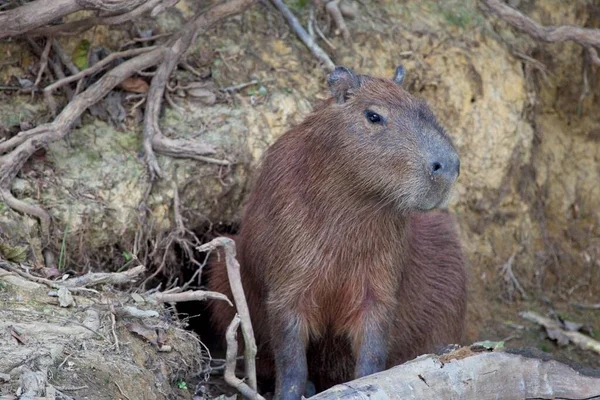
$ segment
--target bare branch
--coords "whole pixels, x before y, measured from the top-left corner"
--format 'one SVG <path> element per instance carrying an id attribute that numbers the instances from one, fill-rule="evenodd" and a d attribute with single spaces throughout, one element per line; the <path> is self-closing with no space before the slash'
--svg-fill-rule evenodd
<path id="1" fill-rule="evenodd" d="M 592 304 L 574 303 L 572 303 L 573 306 L 580 309 L 581 309 L 600 310 L 600 303 Z"/>
<path id="2" fill-rule="evenodd" d="M 89 10 L 108 11 L 112 13 L 124 13 L 133 9 L 148 1 L 149 0 L 125 0 L 117 1 L 95 0 L 37 0 L 8 11 L 0 12 L 0 39 L 8 37 L 21 35 L 50 23 L 72 13 L 83 10 Z M 55 33 L 51 29 L 38 31 L 38 35 L 51 35 Z"/>
<path id="3" fill-rule="evenodd" d="M 279 10 L 283 15 L 292 29 L 311 52 L 323 63 L 326 70 L 331 71 L 335 68 L 335 65 L 327 54 L 314 40 L 306 31 L 295 16 L 283 2 L 282 0 L 272 0 L 272 2 Z"/>
<path id="4" fill-rule="evenodd" d="M 253 390 L 257 389 L 255 357 L 257 350 L 249 312 L 241 280 L 240 270 L 240 266 L 235 257 L 236 252 L 235 243 L 232 239 L 224 237 L 218 237 L 210 242 L 198 247 L 198 251 L 210 251 L 220 247 L 224 248 L 228 276 L 235 304 L 239 315 L 241 319 L 242 329 L 245 345 L 245 352 L 244 356 L 246 372 L 250 386 Z"/>
<path id="5" fill-rule="evenodd" d="M 226 355 L 226 361 L 224 374 L 224 378 L 227 383 L 239 391 L 242 395 L 248 399 L 259 400 L 264 400 L 264 398 L 242 380 L 235 375 L 237 360 L 237 352 L 238 348 L 237 337 L 237 330 L 240 324 L 240 317 L 236 314 L 230 324 L 226 332 L 226 340 L 227 344 Z"/>
<path id="6" fill-rule="evenodd" d="M 600 47 L 600 31 L 596 29 L 589 29 L 576 26 L 567 25 L 561 26 L 543 26 L 502 2 L 498 0 L 481 0 L 482 6 L 484 10 L 501 18 L 515 28 L 530 35 L 535 39 L 550 43 L 569 41 L 573 41 L 589 49 L 594 63 L 599 64 L 598 57 L 594 57 L 595 53 L 594 47 Z"/>
<path id="7" fill-rule="evenodd" d="M 49 35 L 56 36 L 60 35 L 65 36 L 73 36 L 85 31 L 95 26 L 104 25 L 116 25 L 125 23 L 146 13 L 153 9 L 164 0 L 145 0 L 142 4 L 128 12 L 122 13 L 116 15 L 104 17 L 92 17 L 59 25 L 48 26 L 26 33 L 30 36 L 44 36 Z"/>
<path id="8" fill-rule="evenodd" d="M 40 224 L 42 236 L 42 245 L 44 246 L 48 243 L 50 232 L 51 217 L 45 210 L 39 207 L 25 202 L 14 197 L 8 188 L 0 187 L 0 197 L 9 207 L 18 212 L 34 216 L 40 220 Z"/>
<path id="9" fill-rule="evenodd" d="M 18 275 L 33 282 L 43 284 L 49 287 L 54 289 L 59 290 L 64 287 L 58 282 L 47 279 L 40 277 L 34 276 L 11 264 L 7 262 L 0 260 L 0 268 L 2 268 Z M 74 292 L 78 291 L 82 291 L 96 293 L 98 292 L 94 290 L 86 288 L 69 288 L 69 290 Z"/>
<path id="10" fill-rule="evenodd" d="M 334 22 L 337 28 L 341 32 L 344 39 L 347 43 L 351 43 L 351 36 L 349 31 L 345 23 L 345 21 L 337 2 L 332 0 L 327 3 L 326 9 L 329 14 Z"/>
<path id="11" fill-rule="evenodd" d="M 20 169 L 35 152 L 51 143 L 64 138 L 84 111 L 96 103 L 122 82 L 137 72 L 161 64 L 152 84 L 147 103 L 152 99 L 156 100 L 147 110 L 151 115 L 146 118 L 155 133 L 148 142 L 144 141 L 147 157 L 154 157 L 152 146 L 156 146 L 161 153 L 173 156 L 187 157 L 228 166 L 227 161 L 204 157 L 215 152 L 212 147 L 199 143 L 182 139 L 174 140 L 164 137 L 158 129 L 158 113 L 168 76 L 177 64 L 178 59 L 198 36 L 222 19 L 238 13 L 253 4 L 253 0 L 230 0 L 218 4 L 199 14 L 189 22 L 165 45 L 146 52 L 124 62 L 108 72 L 83 92 L 77 95 L 67 104 L 54 121 L 20 133 L 10 139 L 0 143 L 0 196 L 9 206 L 17 211 L 39 217 L 45 237 L 50 231 L 50 218 L 47 212 L 36 206 L 30 205 L 14 198 L 10 192 L 11 184 Z M 122 10 L 132 6 L 154 4 L 155 7 L 160 0 L 71 0 L 81 1 L 87 5 L 97 4 L 99 9 Z M 44 0 L 39 0 L 29 4 L 48 7 L 53 4 L 69 4 L 64 0 L 54 3 Z M 54 41 L 52 46 L 67 66 L 72 62 L 65 54 L 61 54 L 59 46 Z M 62 68 L 57 65 L 55 73 L 59 79 L 65 78 Z M 43 51 L 32 39 L 28 38 L 31 45 L 40 55 Z M 71 66 L 72 73 L 77 76 L 80 72 Z M 50 101 L 54 113 L 56 106 Z M 20 15 L 12 13 L 13 17 Z M 106 18 L 120 18 L 120 16 Z M 45 96 L 51 100 L 52 96 Z M 112 4 L 116 1 L 118 5 Z"/>
<path id="12" fill-rule="evenodd" d="M 112 53 L 92 66 L 76 74 L 59 80 L 43 89 L 46 92 L 50 92 L 67 84 L 78 80 L 95 73 L 101 70 L 110 63 L 119 58 L 136 56 L 156 49 L 156 46 L 151 46 L 147 47 Z"/>
<path id="13" fill-rule="evenodd" d="M 217 292 L 205 291 L 198 290 L 196 291 L 188 291 L 180 293 L 156 293 L 151 297 L 158 302 L 165 303 L 171 303 L 193 301 L 203 301 L 208 299 L 221 300 L 225 301 L 232 306 L 233 306 L 230 300 L 226 296 L 222 294 Z"/>
<path id="14" fill-rule="evenodd" d="M 0 157 L 0 189 L 8 189 L 13 179 L 24 164 L 33 153 L 52 142 L 62 139 L 69 131 L 73 123 L 84 111 L 102 98 L 117 85 L 137 71 L 155 65 L 161 61 L 163 54 L 162 49 L 157 49 L 124 62 L 110 71 L 85 91 L 75 97 L 62 111 L 53 122 L 41 125 L 33 129 L 21 132 L 17 135 L 19 143 L 12 152 Z M 10 146 L 10 140 L 2 143 L 1 153 L 4 147 Z"/>
<path id="15" fill-rule="evenodd" d="M 89 273 L 79 277 L 73 278 L 60 282 L 61 285 L 68 288 L 92 286 L 96 285 L 105 284 L 117 285 L 122 284 L 129 283 L 135 280 L 147 270 L 143 265 L 141 265 L 123 272 L 105 273 Z"/>
<path id="16" fill-rule="evenodd" d="M 160 177 L 162 173 L 153 150 L 172 157 L 179 157 L 192 158 L 228 166 L 230 162 L 203 157 L 209 154 L 214 154 L 215 150 L 205 144 L 183 139 L 174 140 L 165 137 L 160 130 L 158 120 L 163 97 L 169 76 L 178 63 L 180 58 L 186 51 L 198 35 L 203 33 L 217 22 L 223 19 L 243 11 L 252 4 L 254 0 L 232 0 L 218 4 L 205 12 L 200 12 L 189 22 L 183 27 L 180 34 L 172 38 L 165 46 L 165 58 L 157 70 L 152 80 L 146 101 L 144 124 L 143 144 L 146 160 L 151 178 Z"/>
<path id="17" fill-rule="evenodd" d="M 48 38 L 45 45 L 44 49 L 40 58 L 40 67 L 34 84 L 34 88 L 37 88 L 47 67 L 48 63 L 48 58 L 50 50 L 52 46 L 52 39 Z"/>
<path id="18" fill-rule="evenodd" d="M 4 38 L 14 36 L 18 36 L 38 27 L 43 26 L 55 20 L 72 13 L 83 9 L 75 0 L 37 0 L 8 11 L 0 12 L 0 38 Z"/>

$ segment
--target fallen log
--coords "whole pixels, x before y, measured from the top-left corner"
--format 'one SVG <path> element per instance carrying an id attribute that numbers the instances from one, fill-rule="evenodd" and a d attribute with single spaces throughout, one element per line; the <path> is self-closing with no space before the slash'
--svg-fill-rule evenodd
<path id="1" fill-rule="evenodd" d="M 311 400 L 347 399 L 450 399 L 480 400 L 485 399 L 521 400 L 526 399 L 600 399 L 600 376 L 586 375 L 560 362 L 544 360 L 506 352 L 490 351 L 476 353 L 467 348 L 462 348 L 442 356 L 425 355 L 388 370 L 333 387 L 312 397 Z"/>

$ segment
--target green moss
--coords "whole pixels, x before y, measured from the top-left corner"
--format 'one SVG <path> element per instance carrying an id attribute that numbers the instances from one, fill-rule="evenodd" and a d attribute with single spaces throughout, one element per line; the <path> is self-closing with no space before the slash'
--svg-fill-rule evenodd
<path id="1" fill-rule="evenodd" d="M 309 0 L 288 0 L 290 1 L 286 1 L 287 5 L 293 10 L 297 12 L 299 12 L 307 8 L 309 4 Z"/>
<path id="2" fill-rule="evenodd" d="M 548 353 L 549 352 L 551 352 L 551 348 L 549 344 L 545 343 L 541 343 L 539 347 L 540 347 L 540 351 L 541 350 Z"/>

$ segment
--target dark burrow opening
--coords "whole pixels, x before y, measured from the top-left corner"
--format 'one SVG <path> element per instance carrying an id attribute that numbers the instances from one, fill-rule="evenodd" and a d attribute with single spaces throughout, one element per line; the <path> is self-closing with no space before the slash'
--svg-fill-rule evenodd
<path id="1" fill-rule="evenodd" d="M 186 320 L 188 330 L 195 332 L 210 353 L 210 357 L 214 360 L 224 360 L 226 355 L 226 345 L 224 336 L 216 332 L 211 323 L 211 309 L 206 301 L 179 302 L 174 306 L 180 320 Z M 238 230 L 237 224 L 218 224 L 211 227 L 204 227 L 193 231 L 202 243 L 206 243 L 218 236 L 236 234 Z M 177 251 L 181 267 L 180 274 L 180 282 L 187 282 L 192 278 L 198 267 L 192 262 L 184 251 Z M 274 379 L 267 381 L 259 381 L 259 393 L 265 393 L 274 392 Z M 193 289 L 206 290 L 208 275 L 209 265 L 204 265 L 200 279 L 200 286 Z M 210 388 L 211 381 L 222 383 L 223 369 L 214 373 L 208 383 Z M 243 378 L 243 361 L 239 359 L 243 354 L 238 350 L 238 377 Z M 195 254 L 196 260 L 201 262 L 205 260 L 205 254 L 196 252 Z M 215 393 L 221 389 L 227 389 L 226 385 L 218 384 L 218 388 L 211 388 Z M 211 366 L 221 366 L 222 362 L 214 361 Z M 240 335 L 239 341 L 243 340 Z"/>

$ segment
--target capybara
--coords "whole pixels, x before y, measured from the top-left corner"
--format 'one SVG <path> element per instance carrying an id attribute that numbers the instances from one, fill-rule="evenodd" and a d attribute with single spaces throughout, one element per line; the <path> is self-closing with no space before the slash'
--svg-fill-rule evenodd
<path id="1" fill-rule="evenodd" d="M 392 80 L 356 74 L 344 67 L 338 67 L 329 75 L 328 84 L 333 96 L 298 125 L 280 137 L 266 152 L 259 175 L 247 200 L 239 232 L 234 236 L 244 289 L 247 299 L 258 348 L 257 366 L 259 378 L 276 377 L 275 396 L 279 399 L 300 399 L 310 378 L 319 392 L 333 385 L 377 372 L 461 340 L 464 326 L 467 294 L 464 261 L 454 218 L 444 209 L 452 186 L 459 174 L 460 161 L 454 146 L 426 103 L 403 90 L 404 69 L 401 65 Z M 208 272 L 208 289 L 231 295 L 223 257 L 213 256 Z M 215 328 L 223 335 L 236 310 L 223 302 L 213 302 L 210 307 Z"/>

